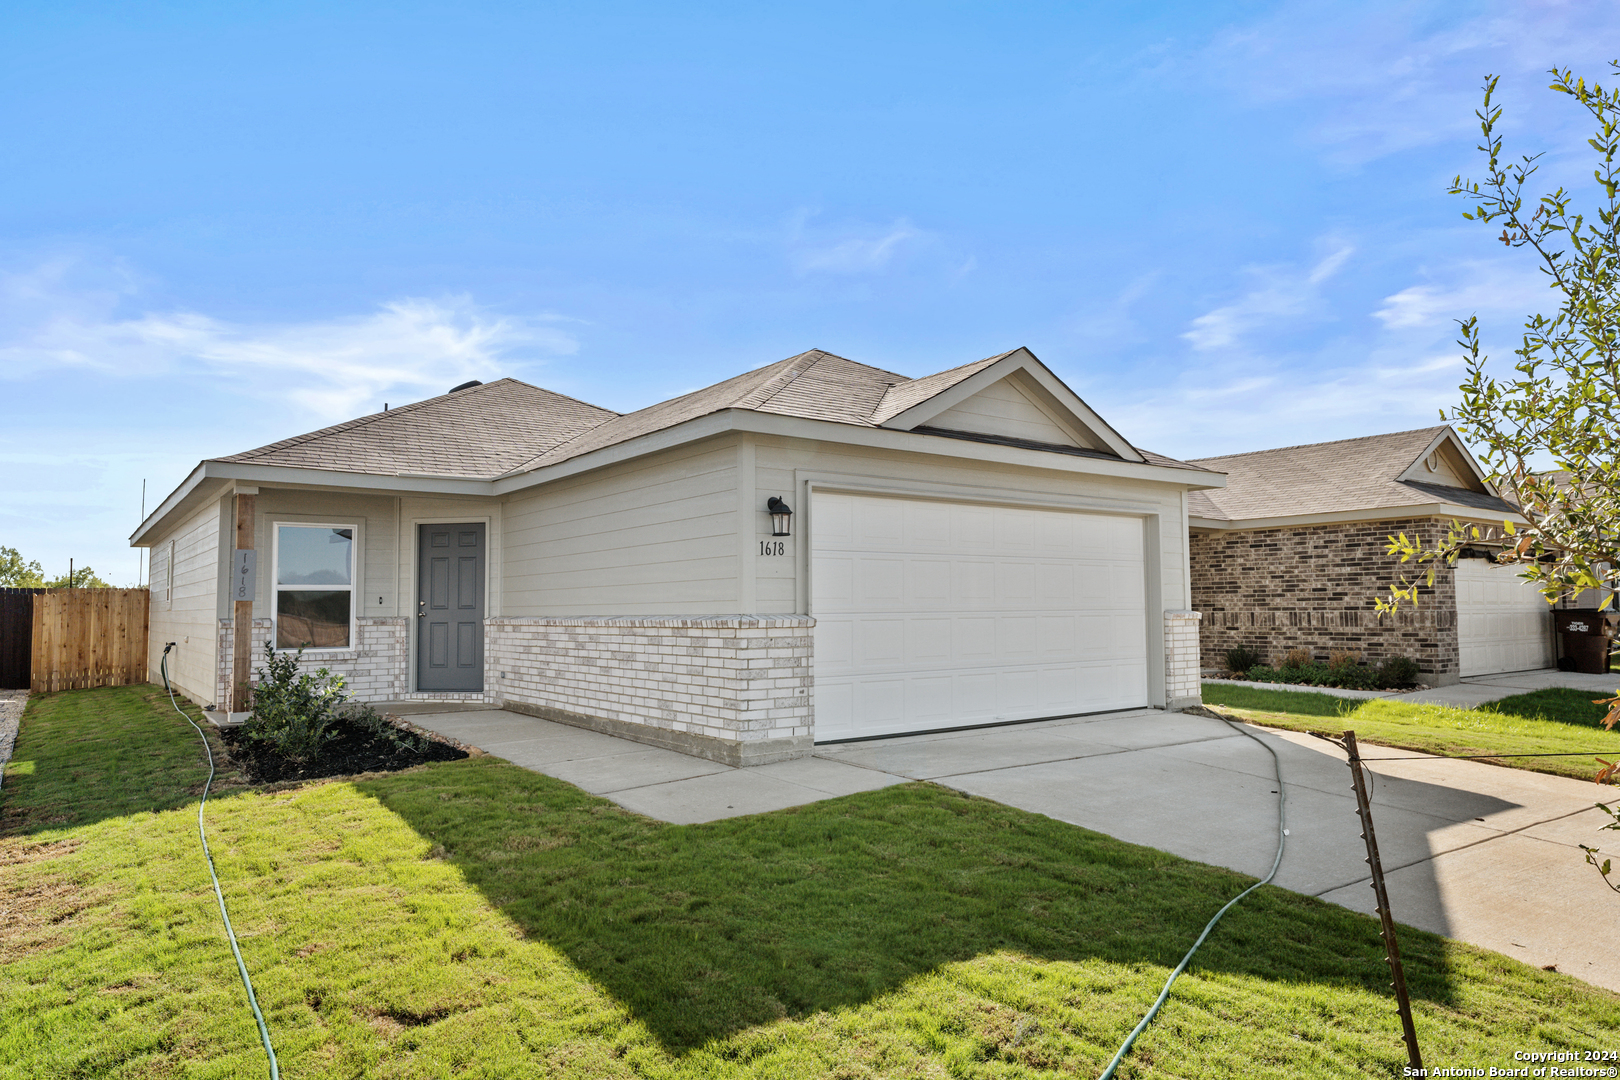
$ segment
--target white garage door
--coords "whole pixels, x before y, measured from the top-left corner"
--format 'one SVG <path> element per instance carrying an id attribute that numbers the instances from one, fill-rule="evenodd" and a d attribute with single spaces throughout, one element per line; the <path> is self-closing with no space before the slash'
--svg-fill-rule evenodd
<path id="1" fill-rule="evenodd" d="M 1147 703 L 1144 528 L 1139 518 L 872 496 L 816 493 L 812 524 L 812 613 L 815 617 L 816 738 L 820 742 L 1143 706 Z"/>
<path id="2" fill-rule="evenodd" d="M 1550 667 L 1553 661 L 1550 637 L 1549 607 L 1539 592 L 1519 577 L 1517 567 L 1496 565 L 1481 559 L 1458 560 L 1455 572 L 1461 673 L 1463 677 Z"/>

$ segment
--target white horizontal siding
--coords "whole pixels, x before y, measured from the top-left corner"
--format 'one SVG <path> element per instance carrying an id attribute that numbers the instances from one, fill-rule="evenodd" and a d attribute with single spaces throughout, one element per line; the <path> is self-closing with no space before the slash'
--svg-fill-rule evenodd
<path id="1" fill-rule="evenodd" d="M 511 497 L 504 509 L 505 563 L 503 609 L 507 615 L 575 615 L 610 616 L 736 613 L 737 605 L 736 440 L 724 439 L 675 450 L 533 489 Z"/>
<path id="2" fill-rule="evenodd" d="M 1050 418 L 1044 411 L 1008 379 L 1002 379 L 929 420 L 928 426 L 961 431 L 976 432 L 1068 446 L 1079 445 L 1074 437 Z"/>
<path id="3" fill-rule="evenodd" d="M 161 680 L 159 667 L 165 643 L 175 642 L 168 665 L 172 685 L 187 697 L 203 705 L 215 703 L 215 653 L 218 630 L 217 614 L 220 585 L 221 534 L 224 510 L 219 500 L 208 502 L 169 533 L 157 539 L 154 549 L 167 553 L 170 541 L 174 541 L 173 593 L 168 602 L 153 602 L 149 615 L 148 664 L 151 680 Z"/>

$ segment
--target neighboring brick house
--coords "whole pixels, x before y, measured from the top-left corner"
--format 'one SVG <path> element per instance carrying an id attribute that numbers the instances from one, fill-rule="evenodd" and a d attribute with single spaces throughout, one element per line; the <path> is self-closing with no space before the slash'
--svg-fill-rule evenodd
<path id="1" fill-rule="evenodd" d="M 1418 430 L 1198 460 L 1195 464 L 1229 474 L 1225 489 L 1188 492 L 1193 609 L 1202 612 L 1201 661 L 1206 669 L 1223 668 L 1227 649 L 1247 645 L 1276 663 L 1288 648 L 1305 647 L 1321 660 L 1334 650 L 1353 650 L 1370 662 L 1400 654 L 1417 660 L 1428 682 L 1443 685 L 1467 676 L 1546 667 L 1553 662 L 1548 605 L 1510 567 L 1495 566 L 1479 548 L 1452 569 L 1443 567 L 1416 606 L 1379 618 L 1373 600 L 1411 567 L 1386 554 L 1388 537 L 1401 532 L 1432 542 L 1441 538 L 1452 520 L 1498 525 L 1517 514 L 1487 483 L 1472 455 L 1448 425 Z"/>

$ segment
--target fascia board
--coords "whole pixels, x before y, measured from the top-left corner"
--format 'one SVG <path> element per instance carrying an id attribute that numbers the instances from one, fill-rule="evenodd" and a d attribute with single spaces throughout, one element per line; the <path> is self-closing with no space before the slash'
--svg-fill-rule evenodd
<path id="1" fill-rule="evenodd" d="M 506 494 L 700 440 L 737 431 L 998 463 L 1045 470 L 1156 481 L 1198 491 L 1226 487 L 1226 474 L 1181 469 L 1139 462 L 1080 457 L 903 431 L 873 428 L 731 408 L 520 475 L 502 478 L 494 483 L 494 495 Z"/>
<path id="2" fill-rule="evenodd" d="M 402 474 L 363 473 L 282 466 L 257 465 L 253 463 L 206 461 L 210 476 L 280 486 L 297 486 L 411 493 L 489 496 L 493 494 L 492 481 Z"/>
<path id="3" fill-rule="evenodd" d="M 130 547 L 138 547 L 149 546 L 141 542 L 153 529 L 178 508 L 208 479 L 207 470 L 207 462 L 197 465 L 183 482 L 175 489 L 146 517 L 129 537 Z"/>
<path id="4" fill-rule="evenodd" d="M 1295 527 L 1325 524 L 1352 523 L 1414 517 L 1443 517 L 1468 522 L 1493 522 L 1511 519 L 1516 525 L 1525 523 L 1523 518 L 1515 515 L 1504 518 L 1476 508 L 1446 503 L 1432 503 L 1395 507 L 1382 507 L 1363 510 L 1330 512 L 1318 514 L 1265 518 L 1227 520 L 1189 517 L 1189 527 L 1226 531 Z"/>
<path id="5" fill-rule="evenodd" d="M 880 427 L 891 430 L 908 430 L 920 426 L 989 386 L 1018 371 L 1024 372 L 1074 416 L 1082 428 L 1128 462 L 1143 462 L 1141 456 L 1109 425 L 1053 374 L 1026 348 L 1021 347 L 1010 355 L 926 400 L 884 421 Z"/>

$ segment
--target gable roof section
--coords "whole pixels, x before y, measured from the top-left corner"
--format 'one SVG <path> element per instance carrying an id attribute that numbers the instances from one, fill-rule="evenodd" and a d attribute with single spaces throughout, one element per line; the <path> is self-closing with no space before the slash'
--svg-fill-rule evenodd
<path id="1" fill-rule="evenodd" d="M 886 428 L 915 431 L 933 426 L 930 422 L 1003 379 L 1009 379 L 1059 426 L 1069 430 L 1081 447 L 1107 453 L 1128 461 L 1145 462 L 1145 458 L 1029 351 L 1021 348 L 893 388 L 872 418 L 874 422 Z"/>
<path id="2" fill-rule="evenodd" d="M 209 460 L 370 475 L 492 480 L 508 478 L 570 460 L 726 410 L 740 410 L 871 428 L 879 427 L 1054 452 L 1203 471 L 1200 467 L 1138 450 L 1119 436 L 1024 348 L 916 380 L 815 349 L 629 414 L 619 414 L 509 378 L 357 419 L 238 454 Z M 925 423 L 1005 378 L 1062 430 L 1074 432 L 1073 445 L 1019 437 L 1017 433 L 931 428 Z"/>
<path id="3" fill-rule="evenodd" d="M 217 460 L 370 474 L 489 478 L 615 418 L 618 414 L 509 378 L 359 418 Z"/>
<path id="4" fill-rule="evenodd" d="M 1189 492 L 1189 514 L 1216 523 L 1240 523 L 1341 514 L 1364 516 L 1370 512 L 1443 504 L 1514 516 L 1516 509 L 1487 487 L 1473 457 L 1448 425 L 1417 430 L 1196 460 L 1191 463 L 1228 474 L 1225 489 Z M 1438 478 L 1449 471 L 1426 469 L 1425 462 L 1435 453 L 1452 456 L 1452 475 L 1467 468 L 1470 487 L 1411 478 L 1418 473 Z"/>

